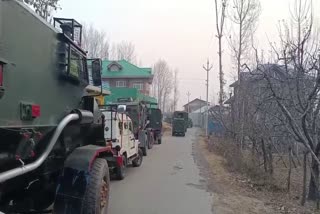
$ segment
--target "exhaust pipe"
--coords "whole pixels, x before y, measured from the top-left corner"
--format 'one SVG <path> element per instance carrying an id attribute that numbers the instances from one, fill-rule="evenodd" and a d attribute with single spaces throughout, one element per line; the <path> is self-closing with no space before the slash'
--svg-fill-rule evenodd
<path id="1" fill-rule="evenodd" d="M 70 122 L 79 120 L 80 124 L 90 123 L 90 121 L 93 121 L 93 116 L 92 112 L 81 110 L 75 110 L 70 114 L 63 118 L 57 127 L 47 147 L 42 155 L 35 161 L 29 164 L 6 171 L 2 173 L 0 173 L 0 183 L 4 182 L 15 177 L 19 176 L 34 170 L 40 166 L 45 160 L 48 156 L 52 150 L 59 137 L 64 129 Z M 83 123 L 80 120 L 84 119 Z"/>

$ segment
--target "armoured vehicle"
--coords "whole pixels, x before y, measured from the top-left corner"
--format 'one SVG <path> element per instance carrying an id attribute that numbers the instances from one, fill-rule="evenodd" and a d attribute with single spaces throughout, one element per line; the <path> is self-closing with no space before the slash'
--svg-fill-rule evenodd
<path id="1" fill-rule="evenodd" d="M 185 136 L 185 122 L 183 118 L 173 118 L 172 123 L 172 136 L 181 135 L 181 136 Z"/>
<path id="2" fill-rule="evenodd" d="M 182 119 L 184 120 L 184 129 L 186 133 L 187 131 L 189 121 L 188 114 L 188 113 L 184 111 L 176 111 L 173 113 L 172 126 L 173 130 L 174 128 L 174 122 L 175 124 L 174 120 L 177 119 L 179 119 L 178 122 L 179 124 L 183 122 L 180 122 L 180 119 Z M 180 128 L 179 129 L 180 131 Z"/>
<path id="3" fill-rule="evenodd" d="M 20 1 L 12 0 L 0 0 L 0 211 L 6 213 L 25 213 L 29 211 L 48 212 L 48 206 L 52 213 L 107 213 L 109 196 L 109 170 L 107 162 L 107 148 L 104 136 L 104 124 L 103 115 L 98 106 L 95 96 L 109 94 L 96 85 L 101 86 L 101 60 L 95 59 L 90 60 L 86 58 L 86 53 L 81 47 L 82 26 L 76 20 L 68 19 L 54 18 L 54 27 L 48 24 Z M 87 91 L 90 80 L 93 86 Z M 89 76 L 89 67 L 91 71 Z"/>

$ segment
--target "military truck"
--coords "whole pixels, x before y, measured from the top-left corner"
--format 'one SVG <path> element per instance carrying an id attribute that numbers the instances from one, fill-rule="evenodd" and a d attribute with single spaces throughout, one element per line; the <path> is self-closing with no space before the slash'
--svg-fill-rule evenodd
<path id="1" fill-rule="evenodd" d="M 109 187 L 109 171 L 106 156 L 107 147 L 104 137 L 104 124 L 103 115 L 100 111 L 95 96 L 106 95 L 101 86 L 101 60 L 95 59 L 88 61 L 85 50 L 81 49 L 82 37 L 81 39 L 82 25 L 73 19 L 54 18 L 54 25 L 52 26 L 42 19 L 20 1 L 12 0 L 0 0 L 0 211 L 6 213 L 25 213 L 31 211 L 41 213 L 108 213 Z M 88 93 L 89 75 L 93 84 Z M 91 76 L 87 69 L 91 66 Z"/>
<path id="2" fill-rule="evenodd" d="M 163 118 L 161 110 L 158 108 L 149 108 L 148 111 L 148 115 L 149 123 L 147 127 L 150 128 L 153 133 L 154 139 L 155 142 L 159 144 L 163 143 L 162 142 L 162 120 Z"/>
<path id="3" fill-rule="evenodd" d="M 185 136 L 186 131 L 187 133 L 188 123 L 189 125 L 188 117 L 188 113 L 184 111 L 176 111 L 173 113 L 172 124 L 172 136 L 179 135 Z"/>

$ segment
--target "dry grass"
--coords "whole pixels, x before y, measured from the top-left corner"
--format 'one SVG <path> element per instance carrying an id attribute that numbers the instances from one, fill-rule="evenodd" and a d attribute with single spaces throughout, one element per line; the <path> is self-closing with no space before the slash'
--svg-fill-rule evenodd
<path id="1" fill-rule="evenodd" d="M 257 157 L 253 158 L 250 152 L 244 151 L 240 152 L 237 146 L 228 139 L 216 138 L 212 138 L 209 140 L 202 138 L 206 148 L 205 155 L 212 168 L 214 177 L 217 183 L 225 189 L 231 189 L 230 192 L 234 195 L 240 195 L 239 199 L 244 206 L 258 206 L 259 212 L 252 208 L 248 211 L 244 212 L 220 212 L 223 213 L 290 213 L 308 214 L 313 213 L 320 213 L 320 212 L 315 210 L 315 204 L 308 202 L 305 207 L 300 206 L 302 187 L 302 169 L 297 160 L 296 161 L 297 168 L 292 168 L 291 181 L 291 189 L 289 193 L 287 190 L 287 182 L 288 170 L 284 165 L 283 160 L 288 167 L 288 158 L 282 155 L 283 161 L 279 158 L 279 156 L 274 155 L 274 174 L 271 176 L 264 172 L 261 158 Z M 250 204 L 250 201 L 255 202 Z M 220 199 L 221 201 L 225 196 Z"/>

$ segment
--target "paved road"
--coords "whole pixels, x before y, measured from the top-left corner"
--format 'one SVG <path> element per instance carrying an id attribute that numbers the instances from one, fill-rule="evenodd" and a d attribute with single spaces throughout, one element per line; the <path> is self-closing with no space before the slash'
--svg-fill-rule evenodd
<path id="1" fill-rule="evenodd" d="M 129 168 L 125 179 L 121 181 L 111 181 L 111 193 L 109 211 L 110 214 L 212 214 L 212 195 L 206 191 L 206 182 L 200 175 L 200 171 L 194 160 L 194 150 L 192 145 L 195 141 L 197 129 L 188 129 L 186 137 L 178 137 L 164 136 L 162 145 L 155 145 L 152 150 L 149 150 L 148 156 L 144 158 L 143 165 L 139 168 Z"/>

